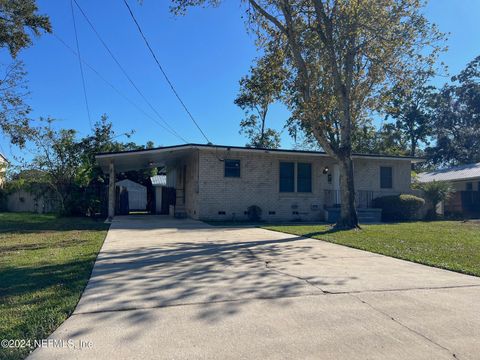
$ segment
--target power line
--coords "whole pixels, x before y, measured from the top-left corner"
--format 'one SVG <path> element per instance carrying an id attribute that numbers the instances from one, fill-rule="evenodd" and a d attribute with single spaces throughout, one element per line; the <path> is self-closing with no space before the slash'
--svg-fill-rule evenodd
<path id="1" fill-rule="evenodd" d="M 74 11 L 73 2 L 72 0 L 70 1 L 73 24 L 75 36 L 77 50 L 79 62 L 80 70 L 82 81 L 84 97 L 87 112 L 90 128 L 92 128 L 92 124 L 89 106 L 87 94 L 86 87 L 85 79 L 83 69 L 81 58 L 81 54 L 80 50 L 78 37 L 76 24 Z"/>
<path id="2" fill-rule="evenodd" d="M 138 110 L 142 113 L 152 121 L 159 126 L 164 130 L 179 138 L 182 142 L 188 143 L 182 136 L 175 132 L 173 132 L 162 124 L 143 109 L 135 102 L 128 97 L 122 92 L 116 88 L 113 84 L 104 77 L 93 67 L 88 63 L 81 58 L 82 63 L 90 69 L 94 73 L 103 81 L 113 89 L 116 93 L 122 97 Z M 55 37 L 60 43 L 77 57 L 78 56 L 77 52 L 73 49 L 61 38 L 57 34 L 53 33 Z"/>
<path id="3" fill-rule="evenodd" d="M 150 52 L 158 66 L 164 77 L 174 94 L 177 98 L 186 112 L 197 128 L 201 133 L 208 143 L 210 143 L 208 138 L 195 119 L 177 92 L 169 78 L 163 68 L 156 56 L 146 37 L 143 32 L 130 7 L 127 0 L 123 0 L 124 3 L 129 11 L 130 15 L 143 39 Z"/>
<path id="4" fill-rule="evenodd" d="M 173 133 L 183 141 L 187 143 L 188 142 L 176 132 L 165 119 L 161 116 L 157 110 L 146 97 L 144 94 L 135 83 L 131 77 L 130 77 L 125 69 L 118 60 L 104 40 L 96 29 L 94 25 L 80 6 L 76 0 L 73 1 L 89 25 L 96 36 L 102 44 L 119 68 L 130 83 L 151 109 L 164 124 L 169 128 L 171 133 Z"/>

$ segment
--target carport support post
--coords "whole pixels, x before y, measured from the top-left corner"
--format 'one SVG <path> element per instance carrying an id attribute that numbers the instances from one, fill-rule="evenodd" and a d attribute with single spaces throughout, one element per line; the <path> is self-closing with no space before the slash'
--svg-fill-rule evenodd
<path id="1" fill-rule="evenodd" d="M 109 165 L 109 185 L 108 206 L 108 221 L 112 221 L 115 214 L 115 198 L 116 194 L 115 187 L 115 169 L 113 161 L 111 161 Z"/>

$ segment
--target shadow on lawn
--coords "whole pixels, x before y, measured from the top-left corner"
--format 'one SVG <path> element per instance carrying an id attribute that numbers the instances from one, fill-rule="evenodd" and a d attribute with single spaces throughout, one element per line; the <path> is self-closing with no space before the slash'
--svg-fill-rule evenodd
<path id="1" fill-rule="evenodd" d="M 96 219 L 81 217 L 58 217 L 51 215 L 26 214 L 22 214 L 17 216 L 5 217 L 0 218 L 0 233 L 12 232 L 21 233 L 26 233 L 44 231 L 60 231 L 83 230 L 104 230 L 108 229 L 108 225 L 103 223 L 104 219 Z"/>
<path id="2" fill-rule="evenodd" d="M 346 229 L 336 228 L 333 226 L 331 226 L 327 229 L 322 231 L 318 231 L 302 234 L 300 235 L 307 238 L 313 238 L 324 235 L 329 235 L 337 233 L 352 231 L 352 229 Z"/>
<path id="3" fill-rule="evenodd" d="M 5 327 L 1 327 L 0 338 L 5 339 L 45 339 L 71 314 L 86 284 L 94 262 L 94 258 L 68 262 L 56 265 L 4 268 L 0 270 L 0 303 L 5 313 L 12 312 L 15 316 Z M 18 348 L 0 349 L 0 358 L 11 359 L 23 359 L 31 349 L 26 348 Z"/>
<path id="4" fill-rule="evenodd" d="M 50 249 L 62 249 L 68 247 L 81 245 L 90 243 L 90 241 L 84 239 L 76 238 L 71 238 L 66 240 L 51 242 L 44 242 L 40 241 L 33 243 L 16 243 L 9 246 L 0 246 L 0 250 L 4 253 L 10 252 L 25 251 L 33 250 Z M 29 231 L 31 232 L 21 232 L 27 234 L 34 234 L 39 232 Z"/>
<path id="5" fill-rule="evenodd" d="M 94 262 L 94 258 L 73 261 L 55 265 L 10 267 L 0 269 L 0 277 L 2 280 L 0 283 L 0 298 L 8 296 L 18 296 L 27 293 L 35 293 L 36 291 L 43 290 L 51 286 L 67 289 L 70 291 L 81 292 L 85 285 Z M 33 302 L 39 299 L 32 299 Z"/>

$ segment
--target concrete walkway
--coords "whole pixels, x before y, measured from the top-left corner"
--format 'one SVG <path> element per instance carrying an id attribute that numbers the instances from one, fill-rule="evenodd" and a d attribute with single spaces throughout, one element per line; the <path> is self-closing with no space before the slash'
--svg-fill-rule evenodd
<path id="1" fill-rule="evenodd" d="M 52 339 L 72 340 L 77 349 L 70 349 L 71 344 L 51 346 L 35 350 L 30 359 L 224 359 L 228 358 L 261 359 L 478 359 L 480 352 L 480 279 L 315 240 L 254 228 L 220 228 L 189 220 L 152 217 L 120 217 L 115 219 L 95 265 L 91 279 L 73 315 L 53 333 Z M 80 349 L 80 341 L 92 343 L 92 347 Z"/>

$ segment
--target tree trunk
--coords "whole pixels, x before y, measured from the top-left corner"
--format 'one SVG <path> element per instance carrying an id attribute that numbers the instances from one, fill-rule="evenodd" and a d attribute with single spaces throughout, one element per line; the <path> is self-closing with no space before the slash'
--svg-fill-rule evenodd
<path id="1" fill-rule="evenodd" d="M 410 154 L 410 156 L 415 157 L 416 155 L 416 141 L 412 135 L 411 141 Z M 411 170 L 415 171 L 415 164 L 413 161 L 411 164 Z"/>
<path id="2" fill-rule="evenodd" d="M 269 108 L 264 108 L 262 113 L 261 116 L 261 122 L 262 120 L 261 127 L 261 132 L 260 143 L 260 147 L 265 147 L 264 141 L 265 125 L 266 117 L 268 109 Z"/>
<path id="3" fill-rule="evenodd" d="M 334 227 L 341 229 L 349 229 L 360 228 L 358 220 L 358 217 L 355 205 L 355 194 L 354 179 L 353 162 L 350 156 L 340 158 L 340 169 L 341 179 L 340 183 L 341 193 L 341 208 L 340 217 Z"/>

